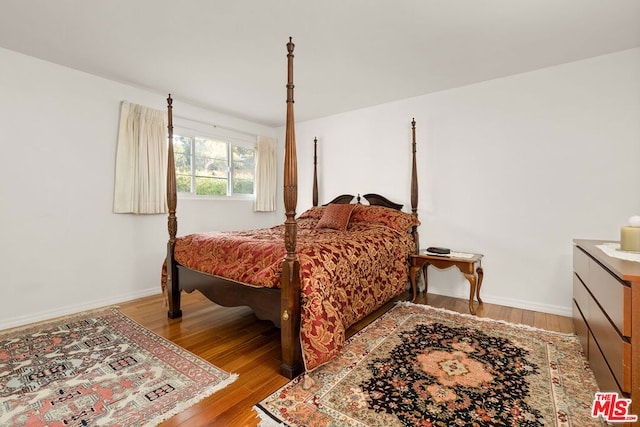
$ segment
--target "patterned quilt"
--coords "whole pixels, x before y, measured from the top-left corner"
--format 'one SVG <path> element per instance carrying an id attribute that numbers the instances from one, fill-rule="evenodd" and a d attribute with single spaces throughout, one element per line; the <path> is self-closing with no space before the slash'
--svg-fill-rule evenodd
<path id="1" fill-rule="evenodd" d="M 343 346 L 347 328 L 405 290 L 408 277 L 408 254 L 416 251 L 409 228 L 419 223 L 413 215 L 377 206 L 356 205 L 348 220 L 346 230 L 318 227 L 327 207 L 314 207 L 298 217 L 297 248 L 300 264 L 301 286 L 301 344 L 305 369 L 310 371 L 334 357 Z M 200 233 L 177 238 L 174 259 L 188 268 L 258 287 L 279 287 L 283 259 L 285 255 L 284 238 L 284 225 L 271 228 L 234 232 Z"/>

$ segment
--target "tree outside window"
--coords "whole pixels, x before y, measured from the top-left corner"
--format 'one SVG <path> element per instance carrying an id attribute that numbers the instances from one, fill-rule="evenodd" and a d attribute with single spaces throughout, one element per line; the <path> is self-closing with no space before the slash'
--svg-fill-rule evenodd
<path id="1" fill-rule="evenodd" d="M 255 149 L 212 138 L 174 135 L 173 139 L 177 186 L 177 191 L 202 196 L 254 195 L 255 171 Z"/>

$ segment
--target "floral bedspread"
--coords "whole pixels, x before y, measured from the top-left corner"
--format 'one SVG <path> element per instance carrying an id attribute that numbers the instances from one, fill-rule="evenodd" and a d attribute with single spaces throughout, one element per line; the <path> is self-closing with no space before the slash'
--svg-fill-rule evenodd
<path id="1" fill-rule="evenodd" d="M 301 329 L 300 334 L 303 358 L 306 370 L 310 371 L 336 356 L 343 345 L 347 328 L 405 290 L 408 278 L 408 254 L 415 251 L 408 225 L 418 225 L 417 219 L 409 214 L 373 206 L 358 206 L 352 214 L 346 231 L 316 227 L 324 211 L 325 207 L 314 207 L 298 218 L 297 249 L 300 264 L 301 286 Z M 271 228 L 234 232 L 200 233 L 177 238 L 174 259 L 188 268 L 255 286 L 266 287 L 279 287 L 284 253 L 284 225 Z"/>

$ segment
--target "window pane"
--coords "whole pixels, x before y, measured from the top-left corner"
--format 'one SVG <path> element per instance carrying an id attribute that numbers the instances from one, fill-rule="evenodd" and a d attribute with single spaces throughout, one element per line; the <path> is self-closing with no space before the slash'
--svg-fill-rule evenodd
<path id="1" fill-rule="evenodd" d="M 176 175 L 176 186 L 178 192 L 191 192 L 191 138 L 177 135 L 173 135 L 174 158 Z"/>
<path id="2" fill-rule="evenodd" d="M 190 138 L 179 136 L 174 135 L 173 140 L 174 152 L 175 168 L 177 174 L 191 174 L 191 143 Z"/>
<path id="3" fill-rule="evenodd" d="M 191 159 L 190 155 L 180 154 L 174 153 L 175 166 L 176 174 L 184 174 L 191 175 Z"/>
<path id="4" fill-rule="evenodd" d="M 186 137 L 174 134 L 173 141 L 177 187 L 177 191 L 203 195 L 226 196 L 230 186 L 233 194 L 253 194 L 255 177 L 255 150 L 251 148 L 232 146 L 226 142 L 206 137 Z"/>
<path id="5" fill-rule="evenodd" d="M 200 138 L 196 137 L 194 141 L 195 145 L 194 167 L 195 171 L 195 193 L 198 195 L 227 195 L 228 164 L 227 155 L 227 143 L 204 138 Z"/>
<path id="6" fill-rule="evenodd" d="M 227 180 L 211 177 L 196 177 L 196 195 L 220 195 L 225 196 L 227 193 Z"/>
<path id="7" fill-rule="evenodd" d="M 187 193 L 191 192 L 191 179 L 190 175 L 176 175 L 176 183 L 177 191 L 180 192 L 187 192 Z"/>
<path id="8" fill-rule="evenodd" d="M 234 146 L 232 148 L 233 164 L 233 174 L 232 178 L 234 194 L 253 194 L 254 190 L 255 170 L 255 150 L 250 148 Z"/>
<path id="9" fill-rule="evenodd" d="M 198 177 L 214 177 L 226 180 L 228 171 L 227 143 L 203 138 L 195 138 L 195 175 Z"/>

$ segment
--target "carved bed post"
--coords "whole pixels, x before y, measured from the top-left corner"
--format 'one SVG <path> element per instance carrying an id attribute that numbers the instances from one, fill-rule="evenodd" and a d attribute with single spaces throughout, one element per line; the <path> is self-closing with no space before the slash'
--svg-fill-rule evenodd
<path id="1" fill-rule="evenodd" d="M 314 153 L 313 186 L 312 193 L 313 191 L 313 207 L 318 206 L 318 194 L 317 171 L 317 137 L 315 137 L 314 140 Z"/>
<path id="2" fill-rule="evenodd" d="M 417 171 L 416 148 L 416 122 L 414 117 L 411 122 L 412 128 L 412 165 L 411 188 L 411 196 L 412 214 L 418 218 L 418 184 Z M 414 241 L 416 245 L 416 253 L 418 253 L 420 248 L 419 243 L 419 239 L 417 227 L 414 227 L 413 232 Z"/>
<path id="3" fill-rule="evenodd" d="M 301 370 L 301 353 L 299 333 L 300 325 L 300 285 L 299 262 L 296 251 L 297 223 L 295 218 L 297 201 L 297 168 L 294 114 L 293 53 L 294 45 L 290 36 L 287 46 L 288 71 L 286 128 L 284 170 L 284 202 L 286 218 L 285 223 L 285 241 L 286 255 L 283 261 L 283 268 L 281 280 L 281 337 L 282 355 L 281 374 L 291 379 Z"/>
<path id="4" fill-rule="evenodd" d="M 169 237 L 166 262 L 167 274 L 166 288 L 169 295 L 168 299 L 169 305 L 168 318 L 179 318 L 182 314 L 180 307 L 180 290 L 178 281 L 177 266 L 174 259 L 174 253 L 177 230 L 177 216 L 176 218 L 177 196 L 175 167 L 173 143 L 172 104 L 171 94 L 167 97 L 168 129 L 168 153 L 167 176 L 167 203 L 169 212 L 168 221 L 168 229 Z"/>

